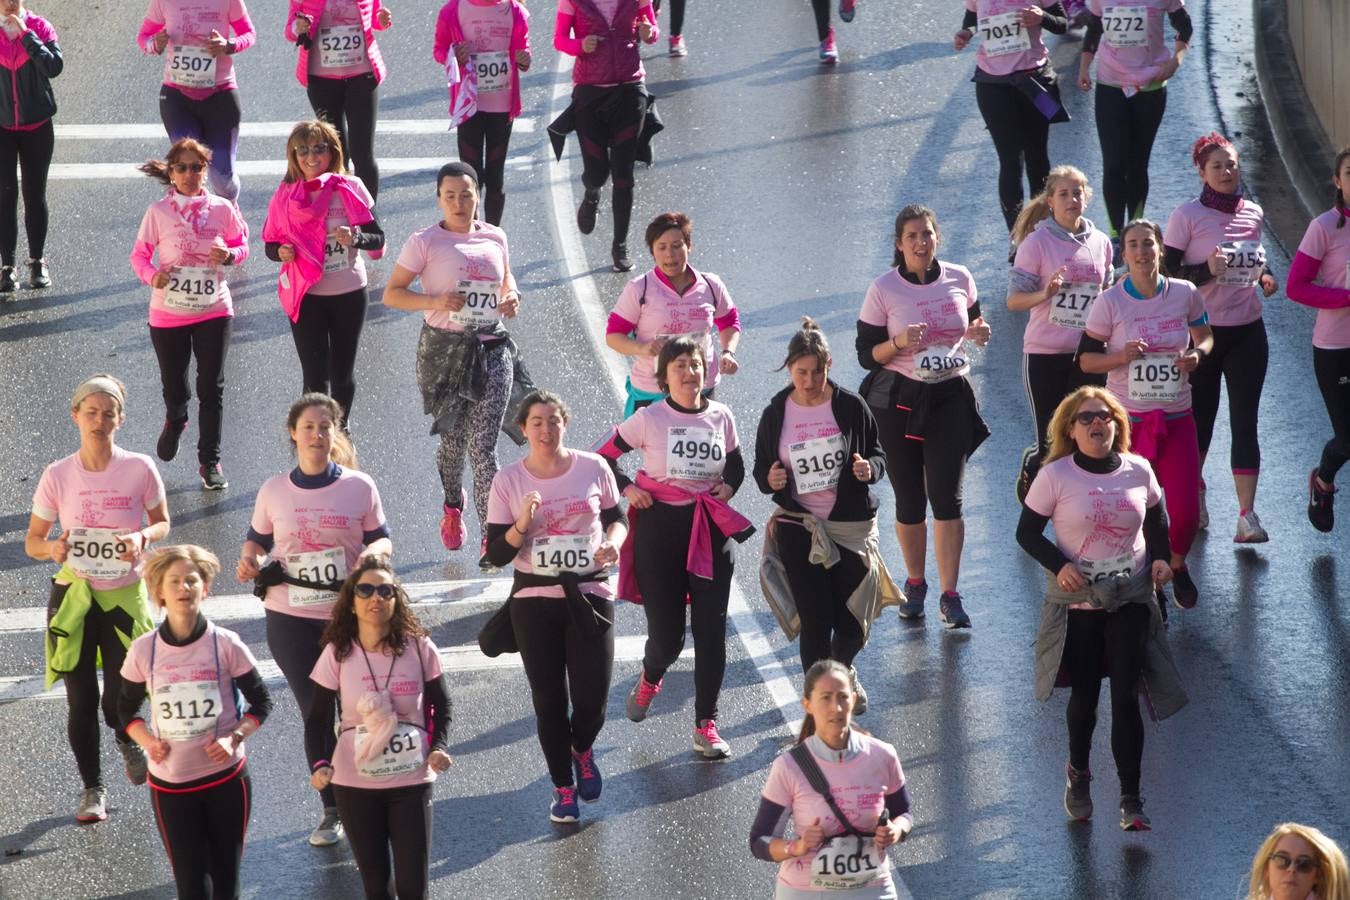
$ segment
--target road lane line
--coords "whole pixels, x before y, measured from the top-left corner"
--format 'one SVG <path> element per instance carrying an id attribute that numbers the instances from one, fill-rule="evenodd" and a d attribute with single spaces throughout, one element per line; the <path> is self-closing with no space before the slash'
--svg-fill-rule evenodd
<path id="1" fill-rule="evenodd" d="M 144 174 L 137 168 L 144 160 L 134 162 L 102 163 L 58 163 L 50 166 L 48 177 L 50 181 L 68 181 L 144 179 Z M 378 159 L 381 176 L 388 176 L 420 171 L 434 172 L 453 157 L 448 154 L 446 156 L 426 157 L 383 157 Z M 239 177 L 282 176 L 286 173 L 286 160 L 280 156 L 274 159 L 236 161 L 234 171 Z M 536 161 L 527 156 L 511 156 L 506 160 L 506 168 L 517 172 L 534 168 Z"/>
<path id="2" fill-rule="evenodd" d="M 55 124 L 55 137 L 64 140 L 93 140 L 168 139 L 164 127 L 161 123 L 115 123 L 111 124 Z M 449 132 L 448 120 L 436 119 L 397 119 L 377 121 L 376 134 L 415 135 L 445 134 Z M 291 121 L 242 122 L 240 129 L 240 138 L 275 137 L 288 137 L 296 123 Z M 530 133 L 535 130 L 535 119 L 521 116 L 512 123 L 512 134 Z"/>

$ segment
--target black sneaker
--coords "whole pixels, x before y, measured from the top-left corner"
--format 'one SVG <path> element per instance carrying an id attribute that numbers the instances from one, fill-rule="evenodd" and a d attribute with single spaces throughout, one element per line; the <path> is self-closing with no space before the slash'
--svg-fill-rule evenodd
<path id="1" fill-rule="evenodd" d="M 626 242 L 616 241 L 612 246 L 613 270 L 616 272 L 627 272 L 633 269 L 634 265 L 629 257 Z"/>
<path id="2" fill-rule="evenodd" d="M 960 594 L 955 592 L 944 592 L 940 598 L 940 617 L 943 624 L 950 629 L 971 628 L 971 621 L 968 615 L 964 611 Z"/>
<path id="3" fill-rule="evenodd" d="M 1151 831 L 1151 822 L 1148 816 L 1144 814 L 1142 798 L 1137 795 L 1122 795 L 1120 802 L 1121 817 L 1120 822 L 1121 829 L 1125 831 Z"/>
<path id="4" fill-rule="evenodd" d="M 28 262 L 30 273 L 29 287 L 36 289 L 46 288 L 51 285 L 51 279 L 44 259 L 30 259 Z"/>
<path id="5" fill-rule="evenodd" d="M 1038 447 L 1029 447 L 1023 451 L 1019 472 L 1015 486 L 1015 495 L 1019 505 L 1023 505 L 1027 494 L 1031 486 L 1032 478 L 1029 473 L 1028 468 L 1037 451 Z"/>
<path id="6" fill-rule="evenodd" d="M 228 488 L 228 483 L 224 477 L 220 463 L 204 464 L 199 467 L 199 473 L 204 491 L 219 491 Z"/>
<path id="7" fill-rule="evenodd" d="M 1198 589 L 1185 566 L 1173 571 L 1173 600 L 1177 607 L 1184 610 L 1192 609 L 1198 604 Z"/>
<path id="8" fill-rule="evenodd" d="M 902 588 L 905 598 L 898 607 L 898 614 L 901 619 L 919 619 L 924 617 L 924 606 L 928 585 L 926 581 L 916 585 L 906 581 Z"/>
<path id="9" fill-rule="evenodd" d="M 18 285 L 13 266 L 4 266 L 0 268 L 0 293 L 13 293 L 17 291 Z"/>
<path id="10" fill-rule="evenodd" d="M 1334 495 L 1336 491 L 1334 486 L 1329 490 L 1324 490 L 1318 483 L 1318 470 L 1316 466 L 1311 472 L 1309 478 L 1309 499 L 1307 511 L 1308 518 L 1313 527 L 1320 532 L 1326 533 L 1332 531 L 1334 526 Z M 0 281 L 0 292 L 5 289 Z"/>
<path id="11" fill-rule="evenodd" d="M 174 422 L 166 419 L 156 444 L 156 454 L 164 462 L 172 461 L 176 456 L 179 449 L 181 436 L 188 426 L 188 420 Z"/>
<path id="12" fill-rule="evenodd" d="M 1076 821 L 1085 822 L 1089 820 L 1093 811 L 1093 806 L 1090 793 L 1091 772 L 1087 769 L 1081 771 L 1074 769 L 1071 764 L 1066 764 L 1067 781 L 1064 797 L 1064 808 L 1068 816 Z"/>
<path id="13" fill-rule="evenodd" d="M 595 227 L 598 209 L 599 197 L 599 191 L 586 190 L 584 196 L 577 213 L 577 223 L 579 231 L 583 234 L 588 235 L 592 233 Z"/>
<path id="14" fill-rule="evenodd" d="M 148 773 L 148 763 L 145 751 L 129 738 L 124 741 L 119 739 L 115 740 L 116 747 L 122 756 L 124 761 L 126 775 L 131 784 L 140 786 L 146 784 Z"/>

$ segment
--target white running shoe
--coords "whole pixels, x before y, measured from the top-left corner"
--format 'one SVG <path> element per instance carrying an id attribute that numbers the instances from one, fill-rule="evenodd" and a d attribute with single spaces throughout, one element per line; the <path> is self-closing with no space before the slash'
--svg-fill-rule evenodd
<path id="1" fill-rule="evenodd" d="M 1263 527 L 1255 511 L 1252 510 L 1238 517 L 1236 532 L 1233 542 L 1243 544 L 1264 543 L 1269 541 L 1268 533 Z"/>
<path id="2" fill-rule="evenodd" d="M 318 824 L 309 836 L 309 842 L 312 846 L 321 847 L 336 845 L 344 835 L 344 828 L 335 807 L 324 808 L 323 816 Z"/>

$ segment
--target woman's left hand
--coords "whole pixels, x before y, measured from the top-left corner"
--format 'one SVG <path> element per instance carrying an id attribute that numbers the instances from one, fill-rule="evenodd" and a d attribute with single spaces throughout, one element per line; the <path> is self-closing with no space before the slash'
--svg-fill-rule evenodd
<path id="1" fill-rule="evenodd" d="M 354 232 L 350 226 L 338 226 L 333 233 L 333 239 L 344 247 L 351 247 L 354 237 Z"/>
<path id="2" fill-rule="evenodd" d="M 428 755 L 427 762 L 428 766 L 436 773 L 444 773 L 453 763 L 453 759 L 443 750 L 438 749 L 433 751 Z"/>
<path id="3" fill-rule="evenodd" d="M 1177 72 L 1181 63 L 1175 56 L 1171 56 L 1165 62 L 1160 65 L 1156 78 L 1154 80 L 1164 82 L 1170 80 Z"/>
<path id="4" fill-rule="evenodd" d="M 606 539 L 600 545 L 594 555 L 593 560 L 595 565 L 602 568 L 610 566 L 618 562 L 619 556 L 619 551 L 610 540 Z"/>
<path id="5" fill-rule="evenodd" d="M 965 337 L 975 342 L 978 346 L 983 347 L 988 343 L 991 337 L 992 333 L 990 326 L 981 318 L 969 324 L 965 333 Z"/>
<path id="6" fill-rule="evenodd" d="M 852 474 L 856 480 L 866 483 L 870 482 L 872 478 L 872 467 L 870 462 L 859 454 L 854 452 L 852 462 Z"/>
<path id="7" fill-rule="evenodd" d="M 232 736 L 228 734 L 223 737 L 207 739 L 204 746 L 205 754 L 210 761 L 218 764 L 227 762 L 233 757 L 235 746 Z"/>
<path id="8" fill-rule="evenodd" d="M 1028 28 L 1040 25 L 1044 17 L 1044 12 L 1040 7 L 1032 5 L 1019 11 L 1018 18 L 1021 25 Z"/>
<path id="9" fill-rule="evenodd" d="M 906 819 L 901 820 L 876 827 L 874 842 L 879 849 L 884 850 L 890 846 L 904 841 L 910 831 L 910 827 Z"/>
<path id="10" fill-rule="evenodd" d="M 1157 588 L 1161 588 L 1173 579 L 1173 572 L 1168 562 L 1161 560 L 1156 560 L 1151 565 L 1151 577 L 1153 582 Z"/>
<path id="11" fill-rule="evenodd" d="M 1261 275 L 1259 281 L 1264 297 L 1269 298 L 1278 290 L 1278 281 L 1271 275 L 1267 273 Z"/>
<path id="12" fill-rule="evenodd" d="M 498 303 L 498 312 L 505 318 L 512 318 L 516 317 L 519 311 L 520 301 L 520 293 L 514 289 L 507 292 L 505 296 Z"/>
<path id="13" fill-rule="evenodd" d="M 645 43 L 650 43 L 652 39 L 653 27 L 649 21 L 644 18 L 638 20 L 637 32 L 640 39 Z"/>
<path id="14" fill-rule="evenodd" d="M 1202 356 L 1198 350 L 1191 348 L 1179 355 L 1176 361 L 1176 364 L 1179 370 L 1185 373 L 1193 372 L 1198 366 L 1202 360 Z"/>
<path id="15" fill-rule="evenodd" d="M 722 375 L 731 375 L 736 373 L 739 369 L 739 365 L 734 355 L 729 351 L 724 350 L 719 357 L 719 370 Z"/>
<path id="16" fill-rule="evenodd" d="M 527 72 L 531 66 L 532 60 L 531 52 L 523 49 L 518 51 L 515 58 L 517 69 L 521 72 Z"/>
<path id="17" fill-rule="evenodd" d="M 147 544 L 146 537 L 143 531 L 137 530 L 117 535 L 117 541 L 125 543 L 127 549 L 120 554 L 118 558 L 123 561 L 134 564 L 145 549 Z"/>
<path id="18" fill-rule="evenodd" d="M 390 10 L 386 7 L 382 7 L 376 17 L 376 22 L 380 29 L 388 29 L 392 23 L 392 16 Z"/>
<path id="19" fill-rule="evenodd" d="M 230 250 L 221 243 L 213 245 L 208 253 L 208 259 L 211 264 L 219 266 L 228 264 L 232 258 L 232 254 Z"/>
<path id="20" fill-rule="evenodd" d="M 228 54 L 228 40 L 217 31 L 213 29 L 207 39 L 204 46 L 210 56 L 214 58 Z"/>
<path id="21" fill-rule="evenodd" d="M 725 483 L 718 483 L 710 492 L 714 497 L 723 502 L 728 502 L 736 491 L 729 485 Z"/>

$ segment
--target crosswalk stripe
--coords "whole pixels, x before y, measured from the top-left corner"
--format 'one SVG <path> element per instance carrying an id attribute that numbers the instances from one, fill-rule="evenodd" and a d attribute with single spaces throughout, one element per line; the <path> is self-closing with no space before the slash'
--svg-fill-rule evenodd
<path id="1" fill-rule="evenodd" d="M 58 163 L 50 166 L 48 178 L 55 181 L 144 179 L 145 175 L 136 168 L 144 161 L 114 163 Z M 443 156 L 425 157 L 398 157 L 380 158 L 378 162 L 381 177 L 419 171 L 433 172 L 455 157 L 448 154 Z M 260 176 L 282 177 L 286 172 L 286 162 L 283 157 L 263 160 L 238 160 L 235 164 L 235 172 L 239 177 Z M 519 171 L 532 168 L 537 162 L 533 157 L 520 155 L 507 158 L 506 169 Z"/>
<path id="2" fill-rule="evenodd" d="M 114 123 L 110 124 L 56 124 L 54 128 L 56 139 L 84 140 L 168 139 L 161 123 Z M 427 119 L 402 119 L 377 121 L 376 134 L 412 135 L 417 134 L 441 134 L 449 132 L 448 119 L 431 118 Z M 291 121 L 242 122 L 239 135 L 244 138 L 267 137 L 287 137 L 296 123 Z M 534 132 L 535 119 L 523 116 L 515 119 L 512 125 L 513 134 Z"/>

